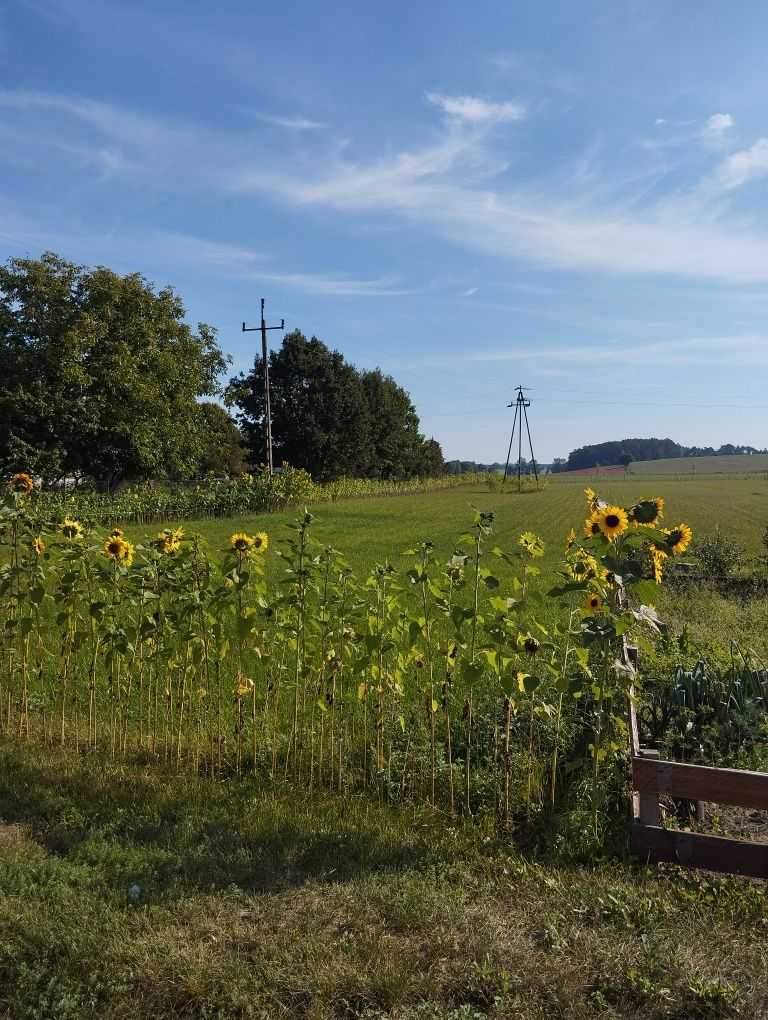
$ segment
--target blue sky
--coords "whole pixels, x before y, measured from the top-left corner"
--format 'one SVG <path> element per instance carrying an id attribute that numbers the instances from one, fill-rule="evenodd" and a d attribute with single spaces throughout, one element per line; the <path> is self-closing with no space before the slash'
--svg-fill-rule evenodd
<path id="1" fill-rule="evenodd" d="M 763 3 L 677 0 L 546 2 L 423 0 L 205 3 L 188 0 L 8 0 L 0 3 L 0 260 L 52 250 L 73 261 L 142 274 L 181 293 L 191 320 L 214 324 L 236 371 L 248 368 L 257 334 L 239 332 L 242 319 L 256 324 L 260 297 L 266 298 L 268 319 L 319 337 L 360 367 L 380 366 L 410 392 L 426 435 L 440 440 L 446 458 L 504 460 L 509 439 L 515 386 L 530 386 L 529 420 L 537 459 L 547 461 L 584 444 L 631 436 L 667 436 L 687 445 L 768 444 L 768 83 L 765 71 L 768 14 Z"/>

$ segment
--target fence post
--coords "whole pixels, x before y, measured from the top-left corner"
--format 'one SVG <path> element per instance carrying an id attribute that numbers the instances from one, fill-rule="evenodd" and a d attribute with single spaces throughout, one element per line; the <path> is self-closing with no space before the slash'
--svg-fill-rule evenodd
<path id="1" fill-rule="evenodd" d="M 658 793 L 641 793 L 639 795 L 639 822 L 644 825 L 661 826 L 661 813 Z M 641 749 L 638 756 L 650 759 L 659 760 L 660 754 L 658 750 L 650 749 Z"/>

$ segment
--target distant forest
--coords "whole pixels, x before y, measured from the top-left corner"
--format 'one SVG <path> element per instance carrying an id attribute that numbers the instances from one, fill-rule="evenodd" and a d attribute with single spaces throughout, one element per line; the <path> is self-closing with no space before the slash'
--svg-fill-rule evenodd
<path id="1" fill-rule="evenodd" d="M 766 453 L 768 450 L 760 450 L 750 446 L 736 446 L 732 444 L 726 444 L 716 449 L 712 447 L 685 447 L 669 439 L 648 439 L 632 438 L 585 446 L 571 452 L 566 460 L 559 458 L 553 463 L 552 470 L 556 472 L 622 464 L 627 465 L 633 462 L 688 457 L 729 456 L 747 454 Z"/>
<path id="2" fill-rule="evenodd" d="M 469 461 L 453 460 L 444 462 L 443 470 L 445 474 L 455 475 L 467 472 L 487 473 L 504 473 L 505 463 L 497 462 L 486 464 Z M 534 474 L 534 463 L 522 458 L 521 463 L 522 473 L 529 474 Z M 509 465 L 509 472 L 517 474 L 518 466 L 517 457 Z M 547 466 L 535 461 L 537 471 L 545 470 Z"/>

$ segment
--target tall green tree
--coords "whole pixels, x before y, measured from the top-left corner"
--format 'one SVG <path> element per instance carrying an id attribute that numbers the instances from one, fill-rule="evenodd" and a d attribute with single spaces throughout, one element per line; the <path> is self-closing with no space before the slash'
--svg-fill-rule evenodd
<path id="1" fill-rule="evenodd" d="M 218 392 L 217 380 L 227 365 L 212 328 L 200 322 L 195 333 L 184 321 L 185 312 L 181 300 L 169 286 L 158 290 L 139 273 L 122 277 L 105 267 L 90 269 L 65 261 L 49 251 L 38 260 L 13 259 L 0 269 L 0 469 L 26 469 L 51 479 L 70 473 L 87 473 L 105 488 L 126 477 L 191 474 L 195 467 L 195 453 L 184 439 L 192 433 L 199 418 L 197 399 Z"/>
<path id="2" fill-rule="evenodd" d="M 205 401 L 198 404 L 197 413 L 189 440 L 194 449 L 196 458 L 195 475 L 215 474 L 220 475 L 234 475 L 242 473 L 247 467 L 245 438 L 235 422 L 223 406 L 213 402 Z"/>
<path id="3" fill-rule="evenodd" d="M 364 474 L 370 461 L 371 439 L 370 435 L 371 423 L 367 400 L 359 374 L 337 351 L 333 351 L 315 337 L 308 340 L 299 330 L 284 336 L 282 347 L 269 355 L 274 461 L 287 460 L 291 465 L 307 469 L 317 481 L 328 481 L 340 476 Z M 252 461 L 257 464 L 266 461 L 261 357 L 256 357 L 253 370 L 246 376 L 241 375 L 231 380 L 227 393 L 229 401 L 238 408 L 238 421 L 248 440 Z"/>
<path id="4" fill-rule="evenodd" d="M 373 477 L 384 479 L 407 477 L 418 473 L 424 454 L 424 438 L 419 431 L 419 419 L 408 394 L 389 376 L 377 370 L 362 372 L 361 380 L 369 410 L 371 447 L 369 464 L 366 474 Z"/>

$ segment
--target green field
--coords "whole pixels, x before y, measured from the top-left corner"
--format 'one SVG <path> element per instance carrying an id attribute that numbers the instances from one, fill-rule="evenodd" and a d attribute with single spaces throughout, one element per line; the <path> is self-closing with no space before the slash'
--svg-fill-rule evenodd
<path id="1" fill-rule="evenodd" d="M 456 548 L 456 538 L 468 528 L 473 516 L 472 505 L 496 514 L 492 544 L 513 549 L 522 530 L 533 530 L 543 538 L 547 550 L 542 566 L 550 581 L 557 582 L 564 537 L 572 525 L 579 533 L 588 510 L 583 488 L 590 483 L 604 499 L 626 505 L 643 496 L 657 495 L 665 499 L 665 522 L 669 527 L 683 520 L 693 528 L 695 541 L 721 527 L 742 546 L 747 557 L 765 556 L 762 536 L 768 525 L 768 476 L 732 476 L 635 478 L 558 478 L 539 493 L 489 492 L 485 485 L 455 491 L 324 503 L 310 509 L 316 514 L 312 529 L 317 541 L 340 549 L 361 577 L 379 563 L 390 562 L 402 571 L 410 564 L 402 552 L 425 540 L 434 541 L 440 558 L 446 560 Z M 737 604 L 710 591 L 695 590 L 670 592 L 662 587 L 660 605 L 665 620 L 678 628 L 688 623 L 702 650 L 711 650 L 714 642 L 726 648 L 731 639 L 752 647 L 768 660 L 762 603 Z M 282 578 L 282 566 L 274 551 L 299 516 L 298 507 L 279 513 L 231 519 L 210 519 L 183 522 L 187 533 L 199 532 L 215 551 L 227 548 L 232 531 L 267 530 L 272 544 L 266 562 L 268 580 L 274 585 Z M 152 538 L 158 529 L 146 526 L 126 529 L 135 541 Z"/>
<path id="2" fill-rule="evenodd" d="M 677 458 L 643 461 L 632 461 L 629 470 L 630 475 L 673 476 L 682 477 L 715 474 L 738 474 L 765 475 L 768 471 L 768 454 Z M 600 469 L 596 468 L 589 476 L 600 478 Z"/>
<path id="3" fill-rule="evenodd" d="M 644 495 L 659 495 L 666 501 L 665 521 L 669 526 L 684 520 L 700 535 L 719 526 L 730 528 L 752 555 L 761 551 L 761 535 L 768 522 L 768 477 L 755 477 L 627 479 L 558 479 L 538 493 L 490 492 L 484 485 L 455 491 L 324 503 L 309 508 L 316 516 L 311 530 L 320 542 L 340 548 L 357 570 L 369 570 L 376 562 L 402 563 L 401 553 L 419 541 L 431 540 L 446 557 L 454 550 L 456 537 L 470 525 L 473 514 L 470 504 L 496 513 L 495 542 L 513 544 L 524 529 L 536 531 L 550 548 L 553 557 L 559 555 L 565 534 L 572 525 L 580 531 L 588 511 L 583 489 L 590 483 L 605 500 L 628 504 Z M 186 533 L 200 532 L 214 549 L 226 549 L 232 531 L 265 529 L 275 541 L 299 516 L 299 507 L 278 513 L 227 519 L 209 519 L 182 522 Z M 158 529 L 154 526 L 133 526 L 125 530 L 136 541 L 152 537 Z M 273 571 L 278 567 L 270 557 Z"/>
<path id="4" fill-rule="evenodd" d="M 762 888 L 730 879 L 715 880 L 675 868 L 642 868 L 626 859 L 626 831 L 621 819 L 598 857 L 586 817 L 564 815 L 546 827 L 500 831 L 489 814 L 471 821 L 417 804 L 382 803 L 369 792 L 340 796 L 263 775 L 226 779 L 197 778 L 145 754 L 111 762 L 106 754 L 39 746 L 4 736 L 0 741 L 0 1016 L 12 1020 L 177 1018 L 477 1020 L 488 1017 L 667 1020 L 766 1015 L 768 906 Z M 436 544 L 438 562 L 446 562 L 474 518 L 470 504 L 497 515 L 486 548 L 515 549 L 521 531 L 534 530 L 545 541 L 544 584 L 555 577 L 568 527 L 581 529 L 587 510 L 583 479 L 558 479 L 541 493 L 488 492 L 482 488 L 321 504 L 311 527 L 318 542 L 343 550 L 359 577 L 386 560 L 400 573 L 414 562 L 402 552 L 428 539 Z M 768 482 L 763 476 L 610 479 L 592 482 L 604 499 L 627 505 L 646 494 L 665 499 L 665 524 L 689 523 L 699 541 L 718 526 L 738 541 L 759 571 L 768 512 Z M 689 656 L 727 657 L 731 639 L 764 652 L 765 599 L 732 596 L 698 585 L 663 589 L 658 608 L 677 634 L 687 624 L 697 648 Z M 186 534 L 201 533 L 213 552 L 226 550 L 231 533 L 265 531 L 271 536 L 265 563 L 269 588 L 279 585 L 285 568 L 276 553 L 301 509 L 278 514 L 183 523 Z M 644 666 L 670 671 L 678 652 L 645 652 Z M 128 536 L 138 542 L 153 538 L 158 527 L 132 527 Z"/>

